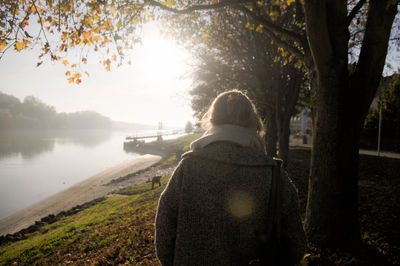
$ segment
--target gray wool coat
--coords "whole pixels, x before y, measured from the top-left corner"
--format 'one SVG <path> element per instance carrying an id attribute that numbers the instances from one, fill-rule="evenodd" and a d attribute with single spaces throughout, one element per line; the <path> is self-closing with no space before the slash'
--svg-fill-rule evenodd
<path id="1" fill-rule="evenodd" d="M 271 183 L 273 160 L 267 158 L 262 152 L 230 142 L 215 142 L 197 151 L 189 152 L 183 155 L 181 160 L 167 186 L 160 198 L 156 218 L 156 233 L 155 237 L 156 253 L 162 265 L 246 265 L 250 261 L 258 257 L 259 244 L 265 230 L 267 222 L 267 212 Z M 299 213 L 297 192 L 294 185 L 286 175 L 282 175 L 283 191 L 283 197 L 281 211 L 281 237 L 285 259 L 289 262 L 294 264 L 300 260 L 305 252 L 306 240 Z"/>

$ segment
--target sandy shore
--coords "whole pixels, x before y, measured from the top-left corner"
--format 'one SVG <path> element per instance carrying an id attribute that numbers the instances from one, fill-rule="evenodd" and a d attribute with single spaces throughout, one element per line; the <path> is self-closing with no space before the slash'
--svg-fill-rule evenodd
<path id="1" fill-rule="evenodd" d="M 56 214 L 62 211 L 66 211 L 77 205 L 80 205 L 100 197 L 102 197 L 121 187 L 119 183 L 105 186 L 112 180 L 141 170 L 150 167 L 161 160 L 161 156 L 151 155 L 148 154 L 122 163 L 116 166 L 99 173 L 35 204 L 15 213 L 12 215 L 0 220 L 0 235 L 4 235 L 14 233 L 26 228 L 42 218 L 51 214 Z M 129 182 L 130 185 L 143 182 L 145 180 L 136 180 L 136 182 Z"/>

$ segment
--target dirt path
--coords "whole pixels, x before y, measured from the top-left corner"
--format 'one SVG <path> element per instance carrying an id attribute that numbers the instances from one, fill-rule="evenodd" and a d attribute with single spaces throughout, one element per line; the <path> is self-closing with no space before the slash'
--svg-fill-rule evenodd
<path id="1" fill-rule="evenodd" d="M 33 224 L 42 218 L 51 214 L 56 214 L 62 211 L 67 211 L 73 207 L 107 195 L 111 193 L 115 190 L 127 186 L 145 182 L 150 177 L 143 174 L 135 176 L 123 182 L 109 183 L 113 180 L 150 167 L 161 160 L 161 156 L 151 155 L 147 154 L 122 163 L 93 176 L 62 191 L 1 220 L 0 221 L 0 236 L 17 232 Z M 155 168 L 153 172 L 157 172 Z M 150 176 L 152 172 L 149 172 Z"/>

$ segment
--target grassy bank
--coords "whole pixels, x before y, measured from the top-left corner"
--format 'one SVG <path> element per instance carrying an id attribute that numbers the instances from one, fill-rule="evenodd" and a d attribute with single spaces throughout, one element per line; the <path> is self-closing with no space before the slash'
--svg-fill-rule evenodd
<path id="1" fill-rule="evenodd" d="M 29 265 L 36 264 L 40 265 L 45 264 L 71 263 L 76 264 L 119 264 L 123 263 L 143 265 L 152 265 L 156 263 L 153 244 L 154 219 L 155 211 L 159 196 L 167 182 L 168 178 L 163 178 L 161 187 L 151 190 L 151 182 L 120 190 L 113 196 L 100 203 L 77 214 L 63 218 L 57 222 L 43 226 L 36 232 L 25 235 L 27 239 L 7 244 L 0 247 L 0 265 L 16 264 Z M 166 155 L 164 161 L 158 167 L 162 168 L 172 166 L 178 161 L 177 156 L 189 150 L 189 144 L 200 136 L 200 134 L 193 134 L 176 139 L 164 141 L 156 146 L 152 143 L 147 144 L 152 148 L 162 147 Z"/>
<path id="2" fill-rule="evenodd" d="M 0 265 L 7 264 L 91 264 L 95 265 L 114 264 L 158 265 L 154 250 L 154 220 L 158 199 L 169 178 L 163 178 L 161 186 L 151 190 L 151 182 L 120 190 L 117 195 L 79 213 L 62 219 L 52 224 L 44 226 L 38 231 L 29 235 L 28 239 L 13 243 L 0 247 Z M 375 265 L 394 264 L 399 263 L 400 231 L 398 220 L 399 211 L 400 165 L 399 160 L 366 156 L 360 156 L 360 217 L 362 228 L 361 234 L 367 246 L 366 253 L 352 254 L 342 253 L 330 250 L 321 250 L 309 246 L 307 258 L 301 263 L 305 265 Z M 304 149 L 295 149 L 290 152 L 291 160 L 288 170 L 298 188 L 302 213 L 304 214 L 306 200 L 310 150 Z"/>
<path id="3" fill-rule="evenodd" d="M 151 183 L 142 184 L 123 191 L 123 195 L 111 197 L 100 203 L 75 215 L 64 218 L 52 224 L 44 226 L 24 240 L 0 247 L 0 265 L 15 264 L 23 264 L 27 265 L 38 264 L 47 264 L 51 265 L 60 263 L 89 264 L 123 264 L 123 263 L 148 265 L 157 264 L 153 246 L 154 234 L 154 218 L 158 198 L 168 179 L 164 178 L 162 182 L 163 186 L 151 190 Z"/>

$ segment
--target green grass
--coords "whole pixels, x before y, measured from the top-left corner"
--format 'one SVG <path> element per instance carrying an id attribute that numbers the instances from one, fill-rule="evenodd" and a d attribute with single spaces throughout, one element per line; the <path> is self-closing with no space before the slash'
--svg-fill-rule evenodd
<path id="1" fill-rule="evenodd" d="M 117 192 L 118 194 L 127 195 L 135 195 L 143 193 L 152 189 L 152 183 L 150 182 L 148 182 L 137 186 L 133 186 L 122 189 Z M 169 178 L 170 177 L 163 177 L 165 178 L 161 178 L 161 184 L 164 185 L 168 182 Z M 158 187 L 158 184 L 155 184 L 155 188 Z"/>
<path id="2" fill-rule="evenodd" d="M 144 183 L 120 192 L 131 196 L 119 196 L 111 197 L 100 203 L 77 214 L 62 219 L 50 225 L 43 226 L 40 230 L 29 235 L 27 239 L 19 241 L 0 247 L 0 266 L 14 263 L 21 264 L 53 264 L 74 262 L 75 263 L 107 263 L 111 262 L 140 264 L 147 263 L 153 264 L 157 262 L 155 257 L 153 244 L 154 238 L 154 217 L 159 196 L 169 178 L 165 178 L 161 181 L 164 185 L 151 190 L 151 183 Z"/>
<path id="3" fill-rule="evenodd" d="M 197 134 L 193 134 L 181 137 L 176 139 L 168 140 L 164 141 L 161 145 L 163 145 L 162 149 L 167 150 L 170 155 L 166 160 L 161 163 L 158 167 L 162 168 L 167 167 L 174 166 L 180 159 L 182 154 L 190 150 L 190 143 L 201 137 L 202 134 L 198 133 Z"/>

